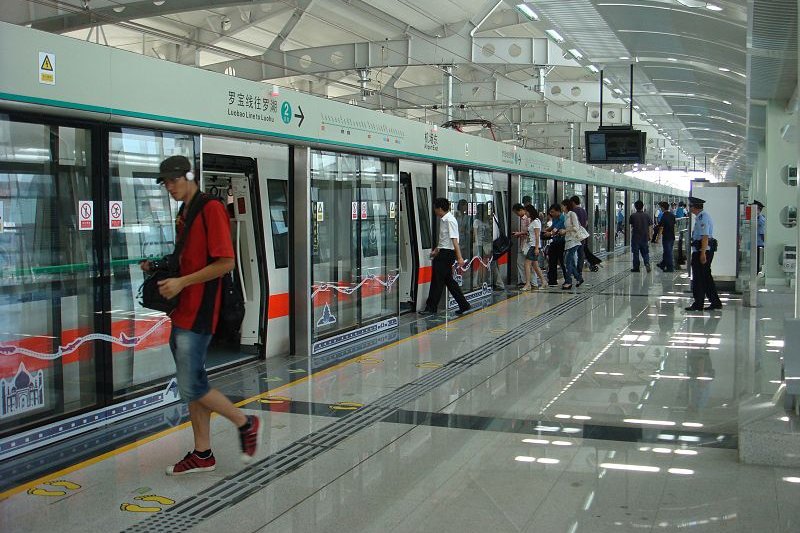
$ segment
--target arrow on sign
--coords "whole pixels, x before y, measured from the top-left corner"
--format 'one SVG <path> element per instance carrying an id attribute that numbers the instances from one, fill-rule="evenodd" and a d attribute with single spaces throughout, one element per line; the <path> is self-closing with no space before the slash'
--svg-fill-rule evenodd
<path id="1" fill-rule="evenodd" d="M 298 105 L 298 107 L 299 113 L 295 113 L 293 117 L 298 118 L 300 119 L 297 127 L 301 127 L 305 116 L 303 112 L 301 107 Z"/>

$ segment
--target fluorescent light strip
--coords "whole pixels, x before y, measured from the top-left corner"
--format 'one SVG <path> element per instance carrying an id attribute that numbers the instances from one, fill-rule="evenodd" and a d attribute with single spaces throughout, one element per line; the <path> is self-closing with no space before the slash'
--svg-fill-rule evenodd
<path id="1" fill-rule="evenodd" d="M 675 426 L 676 424 L 674 421 L 662 420 L 634 419 L 624 419 L 623 421 L 627 423 L 634 424 L 652 425 L 669 426 Z"/>
<path id="2" fill-rule="evenodd" d="M 516 4 L 516 8 L 525 15 L 531 19 L 535 21 L 539 20 L 539 15 L 525 3 Z"/>
<path id="3" fill-rule="evenodd" d="M 554 29 L 549 29 L 545 31 L 545 33 L 558 43 L 562 43 L 565 39 Z"/>
<path id="4" fill-rule="evenodd" d="M 602 468 L 613 470 L 634 471 L 655 473 L 660 472 L 660 468 L 658 467 L 639 465 L 628 464 L 606 463 L 602 463 L 599 465 L 601 469 Z"/>

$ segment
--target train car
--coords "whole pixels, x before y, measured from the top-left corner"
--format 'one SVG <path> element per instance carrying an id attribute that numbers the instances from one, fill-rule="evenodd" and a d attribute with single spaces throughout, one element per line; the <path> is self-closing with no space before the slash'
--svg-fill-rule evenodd
<path id="1" fill-rule="evenodd" d="M 208 368 L 218 370 L 259 358 L 307 355 L 309 372 L 322 367 L 332 349 L 385 336 L 397 328 L 400 314 L 424 308 L 431 277 L 430 253 L 436 238 L 433 198 L 447 197 L 459 222 L 460 244 L 470 267 L 460 274 L 465 292 L 472 300 L 486 298 L 497 284 L 518 282 L 516 249 L 496 259 L 491 246 L 499 234 L 509 235 L 519 223 L 510 206 L 528 195 L 539 210 L 567 195 L 578 194 L 592 217 L 593 248 L 605 254 L 625 249 L 627 226 L 616 221 L 640 195 L 652 206 L 654 194 L 680 196 L 679 191 L 544 154 L 333 101 L 0 22 L 0 268 L 3 282 L 0 339 L 0 444 L 4 453 L 21 453 L 53 438 L 62 438 L 177 400 L 168 345 L 169 317 L 141 306 L 137 293 L 145 277 L 138 263 L 171 252 L 178 206 L 155 181 L 160 161 L 171 155 L 184 155 L 192 161 L 202 189 L 228 205 L 236 257 L 235 279 L 246 305 L 242 330 L 221 336 L 210 350 Z"/>

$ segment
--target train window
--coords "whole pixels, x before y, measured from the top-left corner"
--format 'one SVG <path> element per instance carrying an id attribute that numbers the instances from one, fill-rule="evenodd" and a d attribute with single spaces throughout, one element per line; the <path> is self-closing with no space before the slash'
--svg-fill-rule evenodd
<path id="1" fill-rule="evenodd" d="M 272 237 L 275 264 L 276 268 L 287 268 L 289 260 L 288 239 L 289 218 L 288 217 L 288 181 L 284 180 L 270 179 L 267 180 Z"/>
<path id="2" fill-rule="evenodd" d="M 424 187 L 417 187 L 417 198 L 418 216 L 421 234 L 420 237 L 423 249 L 427 250 L 432 249 L 431 234 L 431 217 L 432 217 L 430 209 L 427 189 Z"/>

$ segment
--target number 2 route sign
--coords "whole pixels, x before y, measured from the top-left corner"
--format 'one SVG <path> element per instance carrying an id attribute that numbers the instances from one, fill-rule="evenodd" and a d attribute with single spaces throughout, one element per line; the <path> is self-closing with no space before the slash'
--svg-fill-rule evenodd
<path id="1" fill-rule="evenodd" d="M 86 230 L 93 230 L 94 226 L 93 222 L 94 218 L 93 213 L 93 201 L 79 201 L 78 210 L 79 230 L 83 231 Z"/>

